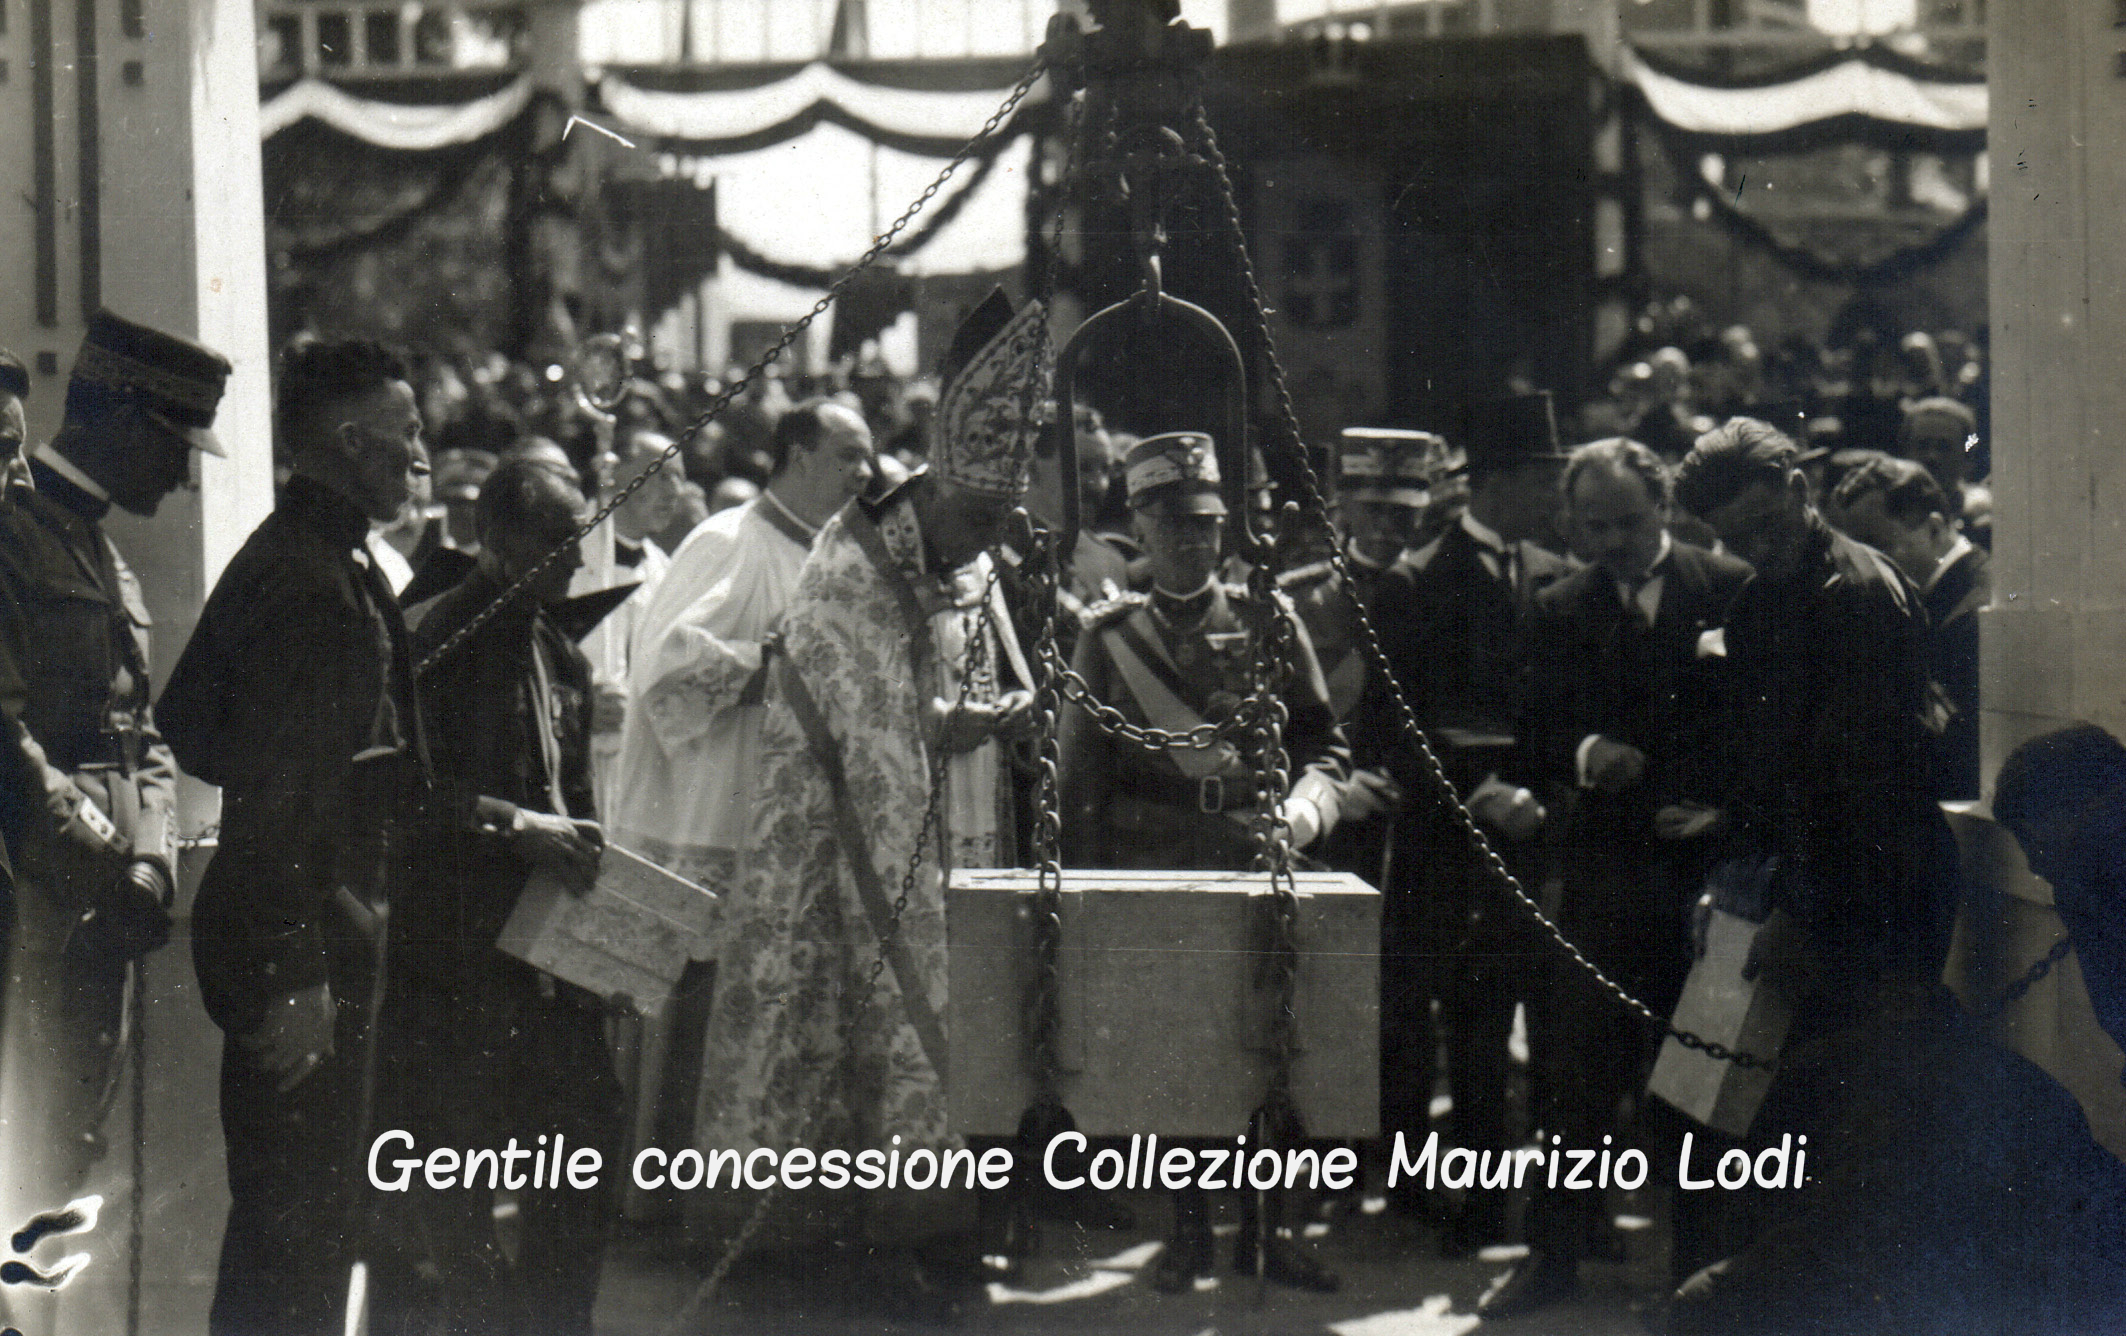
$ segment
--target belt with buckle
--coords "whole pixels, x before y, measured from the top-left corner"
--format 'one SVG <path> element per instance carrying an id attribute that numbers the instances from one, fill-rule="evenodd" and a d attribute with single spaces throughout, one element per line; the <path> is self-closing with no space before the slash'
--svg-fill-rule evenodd
<path id="1" fill-rule="evenodd" d="M 1118 779 L 1115 790 L 1117 794 L 1145 804 L 1178 808 L 1206 814 L 1221 814 L 1254 806 L 1257 787 L 1250 776 L 1227 776 L 1215 774 L 1193 779 L 1184 776 L 1142 772 L 1127 772 Z"/>

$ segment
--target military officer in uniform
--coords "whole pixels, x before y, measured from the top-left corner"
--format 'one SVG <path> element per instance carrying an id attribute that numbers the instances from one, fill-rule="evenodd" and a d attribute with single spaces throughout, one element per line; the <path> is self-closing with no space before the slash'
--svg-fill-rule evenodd
<path id="1" fill-rule="evenodd" d="M 1220 474 L 1211 439 L 1199 432 L 1173 432 L 1140 441 L 1124 464 L 1135 533 L 1145 552 L 1151 589 L 1102 604 L 1078 645 L 1074 664 L 1096 698 L 1118 710 L 1135 726 L 1177 733 L 1231 716 L 1250 691 L 1251 664 L 1259 652 L 1248 594 L 1215 578 L 1227 509 L 1219 493 Z M 1246 870 L 1257 852 L 1248 824 L 1259 797 L 1252 736 L 1235 736 L 1207 748 L 1148 750 L 1108 735 L 1080 708 L 1072 707 L 1061 721 L 1064 860 L 1077 867 L 1214 870 Z M 1329 707 L 1328 692 L 1303 625 L 1283 600 L 1274 614 L 1288 619 L 1293 658 L 1278 670 L 1289 718 L 1284 740 L 1295 781 L 1277 800 L 1296 847 L 1305 848 L 1335 826 L 1341 812 L 1370 813 L 1378 796 L 1348 781 L 1348 753 Z M 1212 1273 L 1207 1199 L 1193 1190 L 1176 1195 L 1174 1236 L 1154 1278 L 1162 1289 L 1181 1290 Z M 1259 1256 L 1250 1196 L 1245 1203 L 1235 1270 L 1303 1288 L 1334 1290 L 1337 1278 L 1275 1236 Z"/>
<path id="2" fill-rule="evenodd" d="M 1400 791 L 1383 763 L 1394 733 L 1364 734 L 1352 723 L 1369 695 L 1381 687 L 1361 639 L 1358 622 L 1362 612 L 1370 615 L 1379 582 L 1416 537 L 1418 524 L 1432 502 L 1431 486 L 1466 467 L 1466 460 L 1437 433 L 1412 429 L 1355 427 L 1345 429 L 1335 460 L 1336 532 L 1325 536 L 1342 544 L 1348 583 L 1327 558 L 1297 565 L 1279 574 L 1279 587 L 1292 597 L 1311 638 L 1324 673 L 1335 721 L 1350 728 L 1357 766 L 1352 780 L 1374 790 L 1386 807 L 1400 802 Z M 1350 871 L 1376 886 L 1382 884 L 1388 822 L 1345 820 L 1314 854 L 1334 869 Z"/>
<path id="3" fill-rule="evenodd" d="M 1149 592 L 1132 591 L 1098 605 L 1073 663 L 1096 697 L 1118 709 L 1134 725 L 1176 733 L 1227 717 L 1243 703 L 1254 653 L 1248 593 L 1215 579 L 1227 509 L 1218 491 L 1220 474 L 1209 436 L 1176 432 L 1147 438 L 1131 451 L 1125 470 L 1135 531 L 1145 550 Z M 1062 720 L 1065 860 L 1078 867 L 1245 870 L 1256 854 L 1247 819 L 1257 804 L 1253 764 L 1240 737 L 1209 748 L 1146 751 L 1102 732 L 1081 709 L 1072 708 Z M 1281 801 L 1297 847 L 1305 847 L 1337 822 L 1349 755 L 1334 721 L 1326 684 L 1303 627 L 1286 604 L 1299 649 L 1284 693 L 1290 716 L 1283 738 L 1296 782 Z"/>
<path id="4" fill-rule="evenodd" d="M 1466 443 L 1471 492 L 1468 510 L 1438 537 L 1404 555 L 1381 577 L 1372 611 L 1392 672 L 1445 765 L 1457 792 L 1532 886 L 1534 868 L 1522 852 L 1543 820 L 1543 807 L 1520 780 L 1513 726 L 1524 635 L 1536 594 L 1569 572 L 1569 564 L 1538 543 L 1554 531 L 1557 477 L 1564 461 L 1547 392 L 1476 405 L 1470 415 Z M 1383 692 L 1362 734 L 1393 740 L 1395 777 L 1410 795 L 1394 831 L 1383 923 L 1382 992 L 1383 1139 L 1401 1132 L 1421 1143 L 1428 1127 L 1437 1049 L 1446 1047 L 1454 1145 L 1480 1151 L 1505 1149 L 1508 1033 L 1524 986 L 1512 963 L 1529 945 L 1517 908 L 1480 862 L 1405 740 Z M 1503 1194 L 1472 1193 L 1445 1237 L 1445 1252 L 1461 1255 L 1503 1236 Z M 1406 1179 L 1394 1198 L 1406 1211 L 1427 1209 Z"/>
<path id="5" fill-rule="evenodd" d="M 0 508 L 0 794 L 18 881 L 7 962 L 4 1057 L 0 1057 L 0 1118 L 9 1129 L 6 1209 L 54 1207 L 74 1195 L 99 1149 L 99 1130 L 119 1080 L 123 1006 L 132 962 L 167 940 L 174 879 L 173 807 L 175 767 L 150 714 L 149 624 L 139 584 L 100 525 L 112 505 L 146 517 L 187 478 L 193 449 L 223 453 L 210 432 L 231 364 L 209 349 L 100 311 L 91 320 L 69 383 L 62 428 L 28 463 L 32 482 L 9 485 Z"/>

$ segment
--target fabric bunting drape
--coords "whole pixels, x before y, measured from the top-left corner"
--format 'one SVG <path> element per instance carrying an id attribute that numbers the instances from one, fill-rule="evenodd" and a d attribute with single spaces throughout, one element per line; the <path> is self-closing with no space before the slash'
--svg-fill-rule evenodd
<path id="1" fill-rule="evenodd" d="M 269 139 L 304 119 L 315 119 L 375 147 L 410 152 L 426 152 L 471 144 L 496 132 L 514 120 L 533 99 L 532 81 L 527 75 L 490 94 L 460 104 L 410 105 L 357 97 L 332 84 L 308 78 L 296 82 L 260 107 L 261 136 Z"/>
<path id="2" fill-rule="evenodd" d="M 1873 49 L 1814 61 L 1773 78 L 1720 83 L 1685 74 L 1644 53 L 1625 50 L 1621 72 L 1638 90 L 1646 107 L 1668 135 L 1697 140 L 1700 151 L 1797 152 L 1835 142 L 1863 141 L 1894 147 L 1940 151 L 1971 151 L 1983 146 L 1989 103 L 1984 80 L 1927 68 Z"/>
<path id="3" fill-rule="evenodd" d="M 679 92 L 653 89 L 611 73 L 596 86 L 600 103 L 635 137 L 657 140 L 667 151 L 709 154 L 750 151 L 794 139 L 822 123 L 836 124 L 876 144 L 912 154 L 949 157 L 980 129 L 1007 93 L 1008 86 L 967 91 L 921 90 L 869 83 L 854 79 L 824 63 L 813 63 L 778 81 L 738 89 Z M 1046 99 L 1045 85 L 1037 85 L 1026 105 L 1036 105 Z"/>

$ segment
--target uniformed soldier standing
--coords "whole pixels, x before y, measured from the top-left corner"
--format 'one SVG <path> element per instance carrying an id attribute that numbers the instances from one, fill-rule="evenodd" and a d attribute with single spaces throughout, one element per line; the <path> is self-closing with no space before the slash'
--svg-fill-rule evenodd
<path id="1" fill-rule="evenodd" d="M 1226 508 L 1219 494 L 1220 475 L 1211 439 L 1201 433 L 1177 432 L 1146 438 L 1131 451 L 1124 468 L 1135 531 L 1148 563 L 1152 589 L 1108 602 L 1079 641 L 1074 666 L 1091 692 L 1138 727 L 1177 733 L 1231 717 L 1249 693 L 1256 645 L 1248 593 L 1216 580 Z M 1249 822 L 1258 802 L 1259 759 L 1246 732 L 1204 748 L 1146 749 L 1105 733 L 1082 708 L 1072 707 L 1061 722 L 1064 858 L 1076 867 L 1244 871 L 1257 853 Z M 1274 669 L 1290 716 L 1283 740 L 1297 781 L 1278 799 L 1295 847 L 1306 847 L 1335 825 L 1342 810 L 1375 811 L 1375 796 L 1348 783 L 1348 753 L 1329 707 L 1328 692 L 1304 628 L 1287 602 L 1275 614 L 1289 619 L 1293 660 Z M 1200 1190 L 1177 1194 L 1174 1237 L 1154 1278 L 1162 1289 L 1181 1290 L 1212 1271 L 1208 1206 Z M 1256 1255 L 1257 1231 L 1244 1219 L 1235 1269 L 1306 1289 L 1334 1290 L 1338 1278 L 1274 1236 L 1266 1254 Z"/>
<path id="2" fill-rule="evenodd" d="M 1405 554 L 1380 580 L 1373 613 L 1394 676 L 1438 752 L 1459 795 L 1525 869 L 1513 847 L 1541 825 L 1542 807 L 1518 781 L 1514 727 L 1525 630 L 1536 593 L 1570 572 L 1569 564 L 1535 541 L 1551 534 L 1556 508 L 1556 479 L 1564 460 L 1548 395 L 1542 393 L 1476 406 L 1466 442 L 1472 491 L 1469 509 L 1437 538 Z M 1446 1047 L 1454 1144 L 1478 1151 L 1505 1149 L 1507 1046 L 1515 1006 L 1525 989 L 1512 964 L 1529 943 L 1514 905 L 1474 855 L 1450 810 L 1441 804 L 1403 740 L 1390 702 L 1377 700 L 1363 732 L 1396 740 L 1396 779 L 1412 794 L 1395 829 L 1383 923 L 1382 982 L 1383 1139 L 1402 1132 L 1421 1143 L 1427 1128 L 1438 1047 Z M 1464 1254 L 1504 1234 L 1503 1194 L 1473 1193 L 1444 1240 L 1447 1253 Z M 1406 1179 L 1396 1197 L 1404 1209 L 1424 1209 Z"/>
<path id="3" fill-rule="evenodd" d="M 1358 625 L 1361 614 L 1370 615 L 1381 579 L 1411 544 L 1432 501 L 1432 487 L 1467 465 L 1461 453 L 1435 432 L 1408 429 L 1355 427 L 1345 429 L 1335 459 L 1336 532 L 1325 537 L 1342 544 L 1346 579 L 1327 558 L 1304 562 L 1279 574 L 1279 586 L 1292 597 L 1322 666 L 1336 722 L 1346 727 L 1355 752 L 1353 780 L 1374 790 L 1390 807 L 1400 800 L 1400 791 L 1384 765 L 1397 737 L 1392 729 L 1367 731 L 1357 716 L 1381 685 L 1362 643 Z M 1345 819 L 1313 854 L 1335 870 L 1352 872 L 1375 886 L 1382 885 L 1389 823 L 1385 819 L 1359 822 Z"/>
<path id="4" fill-rule="evenodd" d="M 0 795 L 18 879 L 7 960 L 4 1056 L 0 1056 L 0 1124 L 8 1129 L 5 1181 L 13 1214 L 61 1205 L 75 1194 L 99 1148 L 99 1129 L 116 1091 L 129 969 L 138 958 L 167 940 L 174 879 L 173 811 L 175 767 L 150 715 L 149 620 L 137 581 L 100 526 L 111 505 L 146 517 L 187 478 L 193 449 L 223 453 L 210 431 L 231 364 L 211 350 L 100 311 L 92 319 L 71 377 L 61 430 L 29 462 L 32 484 L 9 485 L 0 508 Z"/>

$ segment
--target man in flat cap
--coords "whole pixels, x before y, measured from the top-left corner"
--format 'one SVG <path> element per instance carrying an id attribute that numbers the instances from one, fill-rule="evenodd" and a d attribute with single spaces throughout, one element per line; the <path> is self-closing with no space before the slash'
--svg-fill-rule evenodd
<path id="1" fill-rule="evenodd" d="M 1123 466 L 1135 533 L 1146 555 L 1151 592 L 1109 602 L 1079 640 L 1074 666 L 1096 698 L 1121 711 L 1131 724 L 1176 733 L 1231 716 L 1246 699 L 1259 646 L 1247 592 L 1216 578 L 1227 510 L 1213 440 L 1203 433 L 1182 431 L 1148 437 L 1132 449 Z M 1073 704 L 1061 720 L 1061 799 L 1065 862 L 1074 867 L 1245 871 L 1257 852 L 1250 821 L 1260 802 L 1252 734 L 1200 749 L 1145 750 L 1117 740 Z M 1348 757 L 1310 641 L 1290 604 L 1281 599 L 1277 615 L 1289 618 L 1293 661 L 1279 666 L 1289 720 L 1283 739 L 1295 780 L 1288 792 L 1273 795 L 1298 847 L 1310 846 L 1335 826 L 1347 801 L 1370 810 L 1376 799 L 1349 788 Z M 1176 1293 L 1213 1274 L 1212 1239 L 1206 1194 L 1193 1189 L 1176 1194 L 1173 1236 L 1153 1279 L 1159 1288 Z M 1244 1219 L 1234 1259 L 1236 1271 L 1304 1289 L 1334 1290 L 1338 1279 L 1273 1231 L 1265 1254 L 1251 1219 Z M 1247 1197 L 1243 1211 L 1252 1218 L 1255 1199 Z"/>
<path id="2" fill-rule="evenodd" d="M 30 460 L 31 483 L 11 483 L 0 505 L 0 789 L 18 881 L 7 967 L 4 1056 L 0 1056 L 0 1117 L 16 1130 L 5 1182 L 16 1198 L 0 1209 L 56 1207 L 74 1194 L 99 1146 L 99 1128 L 121 1068 L 121 1012 L 128 971 L 139 957 L 167 940 L 173 873 L 174 765 L 150 714 L 149 619 L 136 578 L 100 526 L 111 505 L 146 517 L 187 477 L 193 449 L 222 453 L 209 431 L 231 364 L 213 351 L 101 311 L 91 321 L 70 381 L 61 430 Z"/>

